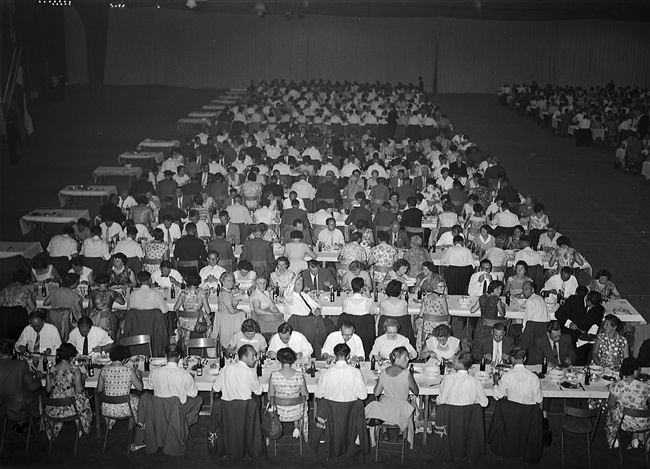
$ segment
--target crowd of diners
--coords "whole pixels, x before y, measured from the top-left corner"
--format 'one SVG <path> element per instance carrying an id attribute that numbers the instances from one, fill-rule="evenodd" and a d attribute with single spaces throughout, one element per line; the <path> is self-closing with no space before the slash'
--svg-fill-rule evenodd
<path id="1" fill-rule="evenodd" d="M 592 141 L 616 148 L 614 168 L 637 174 L 641 172 L 642 163 L 647 160 L 650 149 L 649 117 L 648 112 L 650 105 L 650 89 L 641 87 L 617 86 L 612 82 L 604 86 L 592 87 L 588 89 L 576 86 L 547 85 L 543 88 L 534 81 L 529 84 L 506 84 L 500 88 L 497 94 L 501 103 L 531 115 L 553 130 L 553 134 L 564 136 L 570 133 L 574 135 L 577 145 L 591 146 Z"/>
<path id="2" fill-rule="evenodd" d="M 223 429 L 211 428 L 210 445 L 221 437 L 229 458 L 266 454 L 256 398 L 263 390 L 254 368 L 264 355 L 282 366 L 269 377 L 268 398 L 276 403 L 281 421 L 294 422 L 293 437 L 307 439 L 316 447 L 342 427 L 341 417 L 355 411 L 362 422 L 395 424 L 412 441 L 415 421 L 421 421 L 421 400 L 408 400 L 420 392 L 408 364 L 417 360 L 456 371 L 443 376 L 437 406 L 489 405 L 482 383 L 467 371 L 479 361 L 514 366 L 494 382 L 494 397 L 541 409 L 539 440 L 552 437 L 547 414 L 551 400 L 542 398 L 540 379 L 524 365 L 574 366 L 599 365 L 621 372 L 621 380 L 612 385 L 608 402 L 590 401 L 588 405 L 608 408 L 607 439 L 614 447 L 622 407 L 646 408 L 650 387 L 636 379 L 641 366 L 650 366 L 650 341 L 643 344 L 638 360 L 632 356 L 619 318 L 604 312 L 603 302 L 622 296 L 605 269 L 580 284 L 580 267 L 586 262 L 535 197 L 516 189 L 499 157 L 486 154 L 450 121 L 419 89 L 408 85 L 273 81 L 252 84 L 237 104 L 222 111 L 214 126 L 172 151 L 162 163 L 100 209 L 96 220 L 81 220 L 50 239 L 45 252 L 0 291 L 0 306 L 22 308 L 30 323 L 16 337 L 0 342 L 0 368 L 26 376 L 21 384 L 0 383 L 0 398 L 19 393 L 26 398 L 14 406 L 18 431 L 28 431 L 27 417 L 43 378 L 50 397 L 73 397 L 82 419 L 79 431 L 89 433 L 92 415 L 84 383 L 88 376 L 72 364 L 78 355 L 110 354 L 110 363 L 99 371 L 98 391 L 112 397 L 143 389 L 143 374 L 129 365 L 130 350 L 121 344 L 125 310 L 159 309 L 164 317 L 170 344 L 165 349 L 167 364 L 149 373 L 148 385 L 160 399 L 177 396 L 188 425 L 196 424 L 203 401 L 193 377 L 180 366 L 189 338 L 218 338 L 217 354 L 236 358 L 218 374 L 212 390 L 219 394 L 212 409 Z M 521 86 L 505 87 L 506 100 L 517 105 L 533 97 L 592 110 L 595 97 L 614 94 Z M 320 403 L 310 426 L 306 405 L 282 405 L 283 399 L 309 397 L 304 374 L 293 365 L 315 358 L 331 365 L 319 374 L 316 396 Z M 132 394 L 130 404 L 101 404 L 107 423 L 152 403 Z M 56 364 L 44 376 L 26 362 L 6 360 L 16 353 L 56 355 Z M 475 317 L 465 320 L 450 317 L 448 295 L 469 295 Z M 337 323 L 322 315 L 321 296 L 345 292 Z M 361 373 L 354 365 L 369 360 L 382 369 L 370 399 Z M 508 319 L 503 297 L 526 304 L 523 330 Z M 365 424 L 353 431 L 362 450 L 367 450 L 368 434 Z M 44 409 L 52 417 L 68 415 L 70 407 Z M 255 402 L 256 418 L 241 419 L 249 402 Z M 145 447 L 143 431 L 138 430 L 132 451 Z M 316 259 L 323 252 L 339 254 L 325 265 Z M 626 428 L 639 429 L 643 422 L 626 416 Z M 548 303 L 561 302 L 552 321 Z M 46 435 L 53 440 L 61 427 L 53 426 Z M 643 434 L 635 435 L 632 445 L 644 445 Z M 439 255 L 442 274 L 432 260 Z M 625 90 L 625 96 L 636 96 L 636 90 Z M 247 296 L 251 307 L 241 308 Z"/>

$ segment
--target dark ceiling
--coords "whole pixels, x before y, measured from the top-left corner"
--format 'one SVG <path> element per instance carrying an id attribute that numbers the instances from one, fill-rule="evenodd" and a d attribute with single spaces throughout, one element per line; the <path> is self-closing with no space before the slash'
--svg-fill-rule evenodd
<path id="1" fill-rule="evenodd" d="M 295 17 L 302 15 L 320 15 L 362 17 L 431 17 L 435 16 L 503 20 L 566 20 L 595 18 L 614 20 L 637 21 L 650 21 L 650 0 L 355 0 L 262 0 L 270 15 L 285 15 L 290 13 Z M 195 0 L 198 6 L 191 10 L 198 14 L 205 11 L 232 14 L 253 14 L 257 0 Z M 73 0 L 73 3 L 125 3 L 128 8 L 159 6 L 163 8 L 175 8 L 187 10 L 186 0 Z"/>

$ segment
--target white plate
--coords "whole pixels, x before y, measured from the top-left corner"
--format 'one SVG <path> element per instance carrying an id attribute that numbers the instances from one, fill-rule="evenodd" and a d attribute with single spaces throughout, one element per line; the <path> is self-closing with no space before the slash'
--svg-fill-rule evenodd
<path id="1" fill-rule="evenodd" d="M 564 376 L 564 372 L 560 370 L 554 369 L 555 370 L 550 370 L 548 373 L 548 377 L 553 379 L 557 379 L 565 377 Z"/>
<path id="2" fill-rule="evenodd" d="M 474 377 L 482 381 L 487 381 L 491 379 L 491 375 L 488 373 L 484 371 L 477 371 L 474 375 Z"/>
<path id="3" fill-rule="evenodd" d="M 219 368 L 214 368 L 208 367 L 208 369 L 207 370 L 210 375 L 214 376 L 218 375 L 219 371 L 220 371 Z"/>
<path id="4" fill-rule="evenodd" d="M 167 359 L 165 358 L 152 358 L 150 363 L 152 367 L 153 366 L 159 367 L 160 366 L 165 366 L 167 362 Z"/>
<path id="5" fill-rule="evenodd" d="M 590 365 L 589 368 L 592 374 L 600 376 L 604 373 L 604 369 L 602 366 L 594 365 Z"/>

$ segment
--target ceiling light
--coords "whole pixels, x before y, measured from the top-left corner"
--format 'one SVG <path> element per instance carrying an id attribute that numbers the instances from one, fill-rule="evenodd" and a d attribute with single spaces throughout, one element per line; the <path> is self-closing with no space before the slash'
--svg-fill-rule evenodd
<path id="1" fill-rule="evenodd" d="M 197 7 L 197 5 L 196 0 L 187 0 L 186 5 L 186 7 L 192 9 L 196 7 Z"/>

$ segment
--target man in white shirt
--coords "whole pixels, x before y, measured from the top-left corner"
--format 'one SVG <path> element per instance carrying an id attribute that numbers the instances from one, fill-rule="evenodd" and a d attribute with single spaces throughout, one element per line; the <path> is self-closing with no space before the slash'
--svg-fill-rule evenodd
<path id="1" fill-rule="evenodd" d="M 520 261 L 522 261 L 526 263 L 528 267 L 539 265 L 543 265 L 543 260 L 541 252 L 536 251 L 531 248 L 531 241 L 529 235 L 525 235 L 520 238 L 520 245 L 521 249 L 515 253 L 514 261 L 515 265 Z"/>
<path id="2" fill-rule="evenodd" d="M 253 221 L 248 208 L 242 205 L 242 197 L 238 195 L 234 197 L 234 203 L 226 208 L 227 213 L 228 212 L 231 222 L 237 224 L 252 224 Z"/>
<path id="3" fill-rule="evenodd" d="M 319 204 L 319 211 L 315 212 L 312 220 L 312 225 L 327 225 L 327 220 L 331 217 L 331 213 L 328 209 L 329 206 L 327 202 L 321 201 Z"/>
<path id="4" fill-rule="evenodd" d="M 324 177 L 326 176 L 329 171 L 331 171 L 337 179 L 339 176 L 339 169 L 333 163 L 332 165 L 332 160 L 328 158 L 325 163 L 326 164 L 323 164 L 318 174 L 319 176 Z"/>
<path id="5" fill-rule="evenodd" d="M 365 353 L 361 338 L 355 334 L 355 325 L 348 321 L 344 321 L 341 325 L 340 330 L 329 334 L 322 348 L 322 357 L 329 363 L 333 362 L 336 358 L 334 352 L 334 348 L 339 344 L 346 344 L 350 349 L 350 359 L 353 361 L 364 361 Z"/>
<path id="6" fill-rule="evenodd" d="M 199 412 L 203 403 L 202 397 L 198 395 L 198 388 L 191 374 L 179 366 L 182 349 L 178 344 L 171 344 L 164 348 L 167 360 L 167 364 L 162 367 L 156 367 L 150 372 L 149 381 L 149 386 L 154 390 L 154 396 L 163 398 L 178 397 L 181 403 L 189 426 L 198 422 Z"/>
<path id="7" fill-rule="evenodd" d="M 523 321 L 524 330 L 528 321 L 537 322 L 548 322 L 550 318 L 545 300 L 534 292 L 536 287 L 533 282 L 525 282 L 522 287 L 522 291 L 523 295 L 526 300 L 525 313 Z"/>
<path id="8" fill-rule="evenodd" d="M 490 260 L 486 259 L 481 261 L 479 271 L 473 274 L 470 278 L 468 289 L 469 296 L 478 297 L 487 293 L 488 287 L 491 281 L 498 279 L 496 273 L 492 275 L 492 264 Z"/>
<path id="9" fill-rule="evenodd" d="M 443 166 L 440 171 L 441 175 L 436 181 L 436 185 L 444 192 L 446 192 L 452 189 L 454 180 L 449 174 L 449 168 Z"/>
<path id="10" fill-rule="evenodd" d="M 227 401 L 251 399 L 253 394 L 258 395 L 262 394 L 263 389 L 255 370 L 257 358 L 257 354 L 254 347 L 249 344 L 244 344 L 238 350 L 239 361 L 234 362 L 227 365 L 220 372 L 212 387 L 213 391 L 222 393 L 222 400 Z"/>
<path id="11" fill-rule="evenodd" d="M 358 400 L 365 400 L 367 397 L 367 388 L 362 374 L 360 370 L 355 368 L 347 363 L 350 353 L 350 347 L 344 343 L 340 343 L 335 346 L 333 351 L 336 361 L 335 365 L 321 372 L 319 379 L 315 397 L 337 402 L 352 402 Z"/>
<path id="12" fill-rule="evenodd" d="M 283 160 L 278 160 L 278 162 L 274 164 L 272 168 L 271 173 L 273 173 L 277 170 L 278 171 L 280 175 L 282 175 L 286 176 L 291 175 L 291 169 L 289 165 Z"/>
<path id="13" fill-rule="evenodd" d="M 543 399 L 540 380 L 535 374 L 525 368 L 525 364 L 527 353 L 525 347 L 516 346 L 511 351 L 511 357 L 514 362 L 514 368 L 503 375 L 497 384 L 493 387 L 493 396 L 495 400 L 506 398 L 510 401 L 525 405 L 538 405 L 542 403 Z"/>
<path id="14" fill-rule="evenodd" d="M 159 270 L 151 275 L 151 282 L 159 287 L 171 289 L 172 285 L 176 288 L 180 290 L 183 279 L 182 275 L 177 270 L 173 269 L 173 264 L 167 260 L 162 260 Z"/>
<path id="15" fill-rule="evenodd" d="M 181 232 L 180 228 L 178 224 L 174 223 L 173 219 L 171 215 L 164 215 L 163 222 L 156 227 L 162 230 L 164 234 L 164 238 L 163 240 L 165 243 L 170 244 L 181 238 Z"/>
<path id="16" fill-rule="evenodd" d="M 302 198 L 298 198 L 297 192 L 292 190 L 289 194 L 289 197 L 283 200 L 283 210 L 288 210 L 292 208 L 293 206 L 292 204 L 294 200 L 298 200 L 298 208 L 306 211 L 306 208 L 304 202 Z"/>
<path id="17" fill-rule="evenodd" d="M 95 225 L 90 228 L 91 238 L 86 239 L 83 243 L 80 255 L 89 258 L 102 258 L 108 261 L 111 257 L 108 244 L 101 238 L 102 229 L 99 226 Z"/>
<path id="18" fill-rule="evenodd" d="M 78 246 L 76 240 L 73 239 L 74 233 L 74 229 L 70 226 L 65 226 L 63 229 L 63 234 L 53 236 L 48 245 L 47 250 L 50 257 L 66 257 L 69 259 L 78 255 Z"/>
<path id="19" fill-rule="evenodd" d="M 519 218 L 514 214 L 510 210 L 510 206 L 507 202 L 503 202 L 501 206 L 501 211 L 495 215 L 492 224 L 497 227 L 512 228 L 519 225 Z"/>
<path id="20" fill-rule="evenodd" d="M 305 336 L 301 333 L 293 330 L 292 326 L 287 323 L 283 323 L 278 328 L 278 333 L 273 335 L 269 343 L 268 354 L 273 359 L 279 349 L 289 347 L 297 354 L 297 358 L 307 358 L 311 356 L 313 352 L 313 348 Z"/>
<path id="21" fill-rule="evenodd" d="M 59 331 L 56 326 L 45 322 L 46 316 L 44 310 L 37 310 L 30 313 L 28 316 L 29 325 L 25 327 L 15 345 L 15 349 L 22 354 L 26 352 L 43 353 L 50 355 L 54 354 L 56 350 L 62 343 Z"/>
<path id="22" fill-rule="evenodd" d="M 546 232 L 541 234 L 538 243 L 538 251 L 550 251 L 558 248 L 557 241 L 562 235 L 557 231 L 559 226 L 553 223 L 549 223 L 548 227 Z"/>
<path id="23" fill-rule="evenodd" d="M 569 296 L 574 295 L 579 284 L 570 267 L 563 267 L 558 275 L 556 274 L 550 277 L 541 291 L 556 295 L 561 292 L 564 298 L 568 298 Z"/>
<path id="24" fill-rule="evenodd" d="M 468 371 L 473 364 L 473 358 L 470 352 L 461 352 L 455 356 L 453 363 L 456 374 L 446 374 L 440 386 L 440 393 L 437 399 L 437 404 L 446 404 L 460 406 L 478 404 L 485 408 L 488 404 L 488 400 L 481 382 L 476 378 L 469 375 Z"/>
<path id="25" fill-rule="evenodd" d="M 341 249 L 344 244 L 345 244 L 345 240 L 342 232 L 336 228 L 336 222 L 335 218 L 327 218 L 327 229 L 320 232 L 318 236 L 318 241 L 323 244 L 323 246 L 335 249 Z"/>
<path id="26" fill-rule="evenodd" d="M 367 167 L 366 174 L 366 179 L 371 179 L 373 171 L 377 171 L 379 177 L 388 178 L 388 174 L 386 170 L 379 162 L 379 156 L 376 151 L 373 155 L 373 161 L 371 165 Z"/>
<path id="27" fill-rule="evenodd" d="M 292 315 L 301 316 L 307 316 L 311 314 L 317 316 L 321 314 L 321 305 L 308 294 L 302 292 L 304 284 L 302 275 L 296 275 L 293 283 L 288 286 L 284 291 L 284 318 L 286 322 Z"/>
<path id="28" fill-rule="evenodd" d="M 461 267 L 466 266 L 474 266 L 474 261 L 473 256 L 470 250 L 463 246 L 464 239 L 460 235 L 453 238 L 454 245 L 445 251 L 441 258 L 440 265 Z"/>
<path id="29" fill-rule="evenodd" d="M 148 310 L 149 309 L 160 309 L 163 314 L 168 312 L 168 306 L 164 299 L 162 292 L 151 289 L 151 274 L 146 271 L 141 271 L 137 276 L 141 287 L 133 290 L 129 297 L 128 305 L 128 309 Z"/>
<path id="30" fill-rule="evenodd" d="M 121 226 L 117 223 L 115 223 L 113 219 L 107 216 L 108 217 L 104 217 L 104 221 L 100 225 L 102 232 L 102 239 L 108 243 L 109 243 L 111 239 L 122 240 L 126 237 Z"/>
<path id="31" fill-rule="evenodd" d="M 133 226 L 126 229 L 127 237 L 123 240 L 118 242 L 115 248 L 114 253 L 120 253 L 124 254 L 128 258 L 136 258 L 142 259 L 144 256 L 142 249 L 139 243 L 136 242 L 136 238 L 138 234 L 137 228 Z"/>
<path id="32" fill-rule="evenodd" d="M 202 268 L 199 274 L 202 280 L 201 287 L 206 288 L 214 289 L 219 286 L 221 275 L 226 272 L 226 269 L 218 264 L 220 256 L 218 252 L 214 250 L 208 251 L 208 265 Z"/>
<path id="33" fill-rule="evenodd" d="M 316 148 L 314 143 L 312 143 L 302 154 L 303 158 L 305 156 L 309 156 L 312 161 L 321 161 L 322 157 L 321 152 Z M 338 175 L 338 171 L 337 169 L 337 173 Z"/>
<path id="34" fill-rule="evenodd" d="M 197 229 L 196 236 L 197 237 L 202 239 L 211 237 L 211 233 L 210 229 L 208 225 L 205 220 L 200 220 L 200 215 L 197 209 L 190 210 L 188 215 L 189 221 L 195 224 Z M 188 234 L 184 229 L 183 234 L 184 235 Z"/>
<path id="35" fill-rule="evenodd" d="M 349 178 L 354 172 L 355 171 L 360 171 L 360 168 L 354 163 L 349 159 L 348 160 L 348 161 L 342 168 L 340 172 L 340 176 Z"/>
<path id="36" fill-rule="evenodd" d="M 307 177 L 305 174 L 301 174 L 298 181 L 292 184 L 291 191 L 295 191 L 299 199 L 314 199 L 316 191 L 312 185 L 307 181 Z"/>
<path id="37" fill-rule="evenodd" d="M 459 225 L 454 225 L 451 230 L 452 231 L 447 231 L 441 235 L 436 244 L 437 247 L 444 247 L 453 245 L 453 238 L 457 236 L 462 236 L 462 227 Z"/>
<path id="38" fill-rule="evenodd" d="M 113 348 L 114 344 L 113 340 L 105 330 L 99 327 L 93 325 L 92 319 L 87 316 L 82 316 L 78 322 L 78 327 L 71 331 L 69 337 L 68 342 L 74 345 L 80 355 L 87 356 L 95 356 L 104 352 L 108 352 Z"/>

